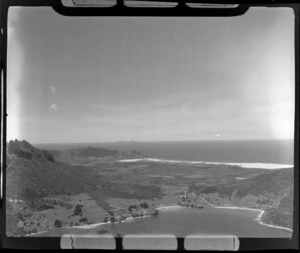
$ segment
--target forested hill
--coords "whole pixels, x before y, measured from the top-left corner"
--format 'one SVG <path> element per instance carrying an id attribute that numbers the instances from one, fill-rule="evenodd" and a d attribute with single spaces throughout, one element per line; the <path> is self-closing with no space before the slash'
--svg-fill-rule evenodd
<path id="1" fill-rule="evenodd" d="M 241 198 L 247 195 L 252 195 L 257 196 L 261 194 L 268 193 L 277 196 L 283 193 L 289 189 L 293 187 L 293 168 L 287 168 L 285 169 L 271 170 L 267 170 L 263 173 L 257 176 L 238 181 L 236 180 L 232 182 L 226 184 L 208 185 L 210 186 L 203 185 L 195 186 L 191 187 L 190 191 L 195 191 L 199 193 L 211 193 L 218 192 L 220 196 L 229 197 L 233 195 Z"/>
<path id="2" fill-rule="evenodd" d="M 54 159 L 53 155 L 45 150 L 41 150 L 36 148 L 33 146 L 28 142 L 24 140 L 23 141 L 19 141 L 16 139 L 15 141 L 11 141 L 7 144 L 7 148 L 8 160 L 13 154 L 17 157 L 22 158 L 29 160 L 38 160 L 42 161 L 43 160 L 47 160 L 53 163 L 55 162 Z"/>
<path id="3" fill-rule="evenodd" d="M 190 191 L 200 195 L 205 195 L 211 201 L 215 201 L 208 197 L 217 194 L 219 198 L 227 199 L 232 203 L 249 203 L 249 200 L 255 201 L 254 205 L 255 205 L 266 210 L 266 212 L 262 218 L 263 221 L 267 223 L 292 228 L 293 226 L 293 209 L 294 187 L 294 168 L 285 168 L 287 169 L 267 170 L 262 174 L 242 180 L 237 180 L 224 184 L 208 185 L 193 185 L 190 189 Z"/>
<path id="4" fill-rule="evenodd" d="M 113 161 L 125 159 L 133 159 L 144 158 L 145 156 L 139 152 L 135 151 L 127 152 L 123 152 L 115 150 L 110 150 L 102 148 L 89 147 L 85 147 L 83 148 L 79 148 L 60 151 L 56 151 L 51 150 L 47 152 L 51 153 L 57 160 L 63 161 L 68 163 L 73 162 L 79 161 L 83 161 L 87 159 L 96 159 L 100 162 L 101 161 Z"/>
<path id="5" fill-rule="evenodd" d="M 21 199 L 29 198 L 33 195 L 38 198 L 42 198 L 46 196 L 67 195 L 72 195 L 84 192 L 90 192 L 95 190 L 101 181 L 101 175 L 92 175 L 80 166 L 72 166 L 62 161 L 74 158 L 75 159 L 88 158 L 92 156 L 105 157 L 109 156 L 112 160 L 123 159 L 137 157 L 141 157 L 141 153 L 135 152 L 123 153 L 118 151 L 92 148 L 85 148 L 63 151 L 52 151 L 40 150 L 24 140 L 22 141 L 15 140 L 7 143 L 7 155 L 6 164 L 7 162 L 6 177 L 7 186 L 6 190 L 8 198 Z"/>
<path id="6" fill-rule="evenodd" d="M 67 165 L 55 159 L 52 154 L 44 150 L 37 149 L 28 142 L 15 140 L 16 141 L 10 141 L 7 145 L 7 152 L 6 187 L 7 196 L 8 198 L 25 199 L 31 195 L 38 195 L 35 197 L 42 197 L 52 195 L 74 193 L 82 192 L 84 188 L 82 177 L 84 177 L 84 173 L 78 168 Z"/>

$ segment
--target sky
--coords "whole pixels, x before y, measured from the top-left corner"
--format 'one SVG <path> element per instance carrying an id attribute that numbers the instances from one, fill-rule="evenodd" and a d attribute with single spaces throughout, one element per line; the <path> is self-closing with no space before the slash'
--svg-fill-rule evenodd
<path id="1" fill-rule="evenodd" d="M 292 10 L 287 8 L 251 8 L 245 15 L 238 17 L 97 17 L 68 17 L 62 16 L 49 7 L 10 7 L 8 21 L 7 120 L 7 140 L 13 139 L 26 140 L 33 143 L 66 143 L 132 141 L 240 140 L 249 139 L 280 139 L 293 138 L 294 128 L 294 15 Z"/>

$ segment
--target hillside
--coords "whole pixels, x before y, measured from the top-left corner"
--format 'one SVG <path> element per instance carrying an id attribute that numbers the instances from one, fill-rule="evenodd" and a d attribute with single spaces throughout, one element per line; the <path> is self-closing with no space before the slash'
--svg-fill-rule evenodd
<path id="1" fill-rule="evenodd" d="M 48 152 L 52 154 L 57 160 L 62 161 L 68 163 L 86 163 L 90 161 L 91 162 L 104 162 L 120 160 L 125 159 L 135 159 L 142 158 L 146 157 L 139 152 L 135 151 L 127 152 L 123 152 L 115 150 L 108 150 L 103 148 L 85 147 L 83 148 L 79 148 L 60 151 L 53 150 L 49 151 Z"/>
<path id="2" fill-rule="evenodd" d="M 45 196 L 68 195 L 73 195 L 84 192 L 92 192 L 99 188 L 102 184 L 109 184 L 109 182 L 103 182 L 102 176 L 96 171 L 87 170 L 81 167 L 69 165 L 58 160 L 68 157 L 90 157 L 91 155 L 99 157 L 107 157 L 108 154 L 115 159 L 127 157 L 142 156 L 140 153 L 134 151 L 129 153 L 124 153 L 113 150 L 90 148 L 85 148 L 63 151 L 62 153 L 37 149 L 28 142 L 15 140 L 8 143 L 7 148 L 7 171 L 6 175 L 7 181 L 7 197 L 12 198 L 18 198 L 29 192 L 35 192 L 41 198 Z"/>
<path id="3" fill-rule="evenodd" d="M 15 155 L 20 158 L 24 158 L 28 160 L 38 159 L 39 160 L 43 160 L 45 159 L 53 163 L 54 163 L 54 159 L 52 154 L 51 154 L 45 150 L 41 150 L 33 147 L 31 144 L 24 140 L 22 141 L 18 141 L 17 139 L 14 141 L 10 141 L 7 145 L 7 154 L 11 155 Z"/>
<path id="4" fill-rule="evenodd" d="M 83 171 L 78 168 L 69 166 L 56 160 L 52 155 L 46 151 L 37 149 L 27 142 L 15 140 L 16 141 L 10 141 L 7 146 L 7 168 L 6 172 L 7 192 L 7 198 L 27 198 L 26 194 L 34 191 L 36 195 L 40 197 L 62 194 L 75 194 L 83 191 L 86 186 L 83 181 L 84 175 Z"/>
<path id="5" fill-rule="evenodd" d="M 288 169 L 283 169 L 266 171 L 262 174 L 241 180 L 233 180 L 225 184 L 205 185 L 194 185 L 190 188 L 190 192 L 194 192 L 204 197 L 212 203 L 217 205 L 221 202 L 226 202 L 235 205 L 245 205 L 254 206 L 267 210 L 262 220 L 267 223 L 292 228 L 293 220 L 293 181 L 293 168 Z"/>
<path id="6" fill-rule="evenodd" d="M 110 197 L 136 198 L 141 197 L 145 197 L 152 198 L 160 195 L 160 187 L 142 184 L 135 181 L 130 183 L 126 183 L 121 181 L 114 182 L 109 178 L 114 177 L 115 173 L 110 173 L 104 177 L 106 171 L 106 166 L 98 165 L 96 169 L 82 166 L 73 166 L 60 161 L 56 157 L 61 154 L 39 149 L 27 142 L 15 140 L 7 143 L 6 191 L 7 229 L 7 235 L 22 236 L 25 234 L 48 230 L 59 224 L 66 226 L 77 224 L 82 225 L 88 222 L 98 222 L 103 220 L 106 211 L 112 209 L 106 199 Z M 125 157 L 121 152 L 86 148 L 73 151 L 67 151 L 82 157 L 91 155 L 98 156 L 110 154 L 113 159 L 117 159 L 117 157 Z M 141 155 L 136 152 L 132 152 L 126 155 Z M 78 205 L 81 206 L 82 212 L 78 212 Z"/>
<path id="7" fill-rule="evenodd" d="M 188 193 L 191 202 L 201 200 L 199 204 L 203 206 L 205 199 L 215 205 L 245 206 L 267 210 L 261 220 L 267 223 L 291 228 L 293 223 L 293 169 L 267 170 L 243 168 L 229 165 L 194 165 L 147 162 L 142 160 L 138 162 L 119 162 L 118 159 L 139 158 L 144 156 L 138 152 L 122 152 L 115 150 L 88 147 L 62 151 L 48 151 L 39 149 L 27 142 L 15 140 L 7 143 L 6 191 L 7 203 L 7 234 L 16 236 L 43 231 L 48 231 L 58 226 L 74 226 L 100 222 L 112 216 L 121 217 L 127 213 L 129 207 L 146 201 L 152 208 L 158 205 L 176 205 L 182 201 L 182 196 Z M 131 210 L 129 215 L 136 215 L 142 210 Z"/>

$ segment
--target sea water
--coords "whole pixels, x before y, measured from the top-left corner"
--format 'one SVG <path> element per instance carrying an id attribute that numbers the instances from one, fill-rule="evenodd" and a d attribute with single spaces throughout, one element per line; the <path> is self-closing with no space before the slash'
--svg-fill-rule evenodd
<path id="1" fill-rule="evenodd" d="M 139 218 L 125 221 L 121 223 L 107 224 L 97 226 L 93 228 L 78 228 L 60 229 L 45 233 L 40 234 L 37 236 L 60 236 L 67 233 L 76 234 L 97 234 L 100 230 L 105 230 L 111 233 L 119 233 L 123 236 L 127 234 L 172 234 L 178 237 L 184 237 L 188 235 L 195 234 L 226 235 L 235 235 L 239 237 L 268 238 L 287 238 L 291 236 L 291 232 L 284 230 L 261 225 L 255 220 L 259 214 L 259 211 L 232 209 L 216 209 L 212 208 L 196 209 L 183 207 L 169 210 L 161 211 L 158 216 L 153 217 Z"/>
<path id="2" fill-rule="evenodd" d="M 185 141 L 163 142 L 122 142 L 100 143 L 83 143 L 61 144 L 36 144 L 37 147 L 47 149 L 55 149 L 59 150 L 76 148 L 81 147 L 95 147 L 125 151 L 130 151 L 134 150 L 139 152 L 148 157 L 153 158 L 173 160 L 195 161 L 199 161 L 229 163 L 262 163 L 285 164 L 291 165 L 295 162 L 293 161 L 294 153 L 294 140 L 236 140 L 234 141 Z"/>

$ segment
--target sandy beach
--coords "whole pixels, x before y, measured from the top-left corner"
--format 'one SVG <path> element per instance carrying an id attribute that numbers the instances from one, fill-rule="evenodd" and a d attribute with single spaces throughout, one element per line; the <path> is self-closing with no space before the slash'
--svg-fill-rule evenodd
<path id="1" fill-rule="evenodd" d="M 174 210 L 184 208 L 184 207 L 176 205 L 172 205 L 174 206 L 160 206 L 157 208 L 155 209 L 162 210 Z"/>
<path id="2" fill-rule="evenodd" d="M 289 228 L 273 225 L 262 222 L 261 219 L 263 215 L 265 212 L 265 210 L 252 208 L 246 207 L 227 206 L 218 206 L 214 205 L 205 199 L 198 195 L 198 197 L 205 201 L 207 203 L 213 208 L 222 209 L 232 209 L 247 210 L 260 212 L 255 220 L 255 221 L 262 225 L 274 228 L 286 230 L 292 232 L 293 232 L 293 230 Z M 195 195 L 196 195 L 194 192 L 192 193 Z"/>
<path id="3" fill-rule="evenodd" d="M 290 232 L 293 232 L 293 230 L 289 228 L 279 226 L 268 224 L 265 223 L 260 220 L 265 212 L 265 210 L 251 208 L 243 207 L 237 207 L 231 206 L 233 207 L 221 206 L 214 206 L 214 208 L 223 209 L 234 209 L 247 210 L 260 212 L 255 220 L 256 221 L 260 224 L 266 226 L 274 228 L 286 230 Z"/>
<path id="4" fill-rule="evenodd" d="M 289 228 L 273 225 L 267 224 L 261 221 L 261 219 L 263 215 L 265 212 L 264 210 L 251 208 L 244 207 L 226 206 L 216 206 L 212 204 L 213 208 L 222 209 L 230 209 L 247 210 L 251 211 L 260 212 L 255 220 L 255 221 L 262 225 L 274 228 L 286 230 L 290 232 L 293 232 L 293 230 Z M 175 205 L 171 205 L 173 206 L 160 206 L 157 208 L 156 209 L 163 211 L 170 211 L 184 208 L 188 208 L 187 207 Z M 88 225 L 74 226 L 72 227 L 75 228 L 89 229 L 106 224 L 110 224 L 112 222 L 108 221 L 107 223 L 97 223 Z M 149 215 L 141 217 L 131 217 L 126 219 L 126 220 L 120 222 L 125 222 L 129 220 L 141 219 L 143 218 L 152 217 Z"/>
<path id="5" fill-rule="evenodd" d="M 118 162 L 126 162 L 130 163 L 131 162 L 140 162 L 142 161 L 147 162 L 151 162 L 172 163 L 176 163 L 195 164 L 199 164 L 199 165 L 203 164 L 203 165 L 207 164 L 222 165 L 226 165 L 239 166 L 243 168 L 248 168 L 269 169 L 279 169 L 290 168 L 294 166 L 295 165 L 285 164 L 264 163 L 236 163 L 216 162 L 195 161 L 174 160 L 170 160 L 153 158 L 140 158 L 138 159 L 130 159 L 118 160 Z"/>
<path id="6" fill-rule="evenodd" d="M 205 199 L 198 195 L 198 197 L 210 205 L 210 208 L 223 209 L 245 210 L 258 212 L 258 216 L 257 217 L 254 221 L 258 222 L 261 225 L 284 230 L 291 232 L 293 232 L 293 230 L 289 228 L 268 224 L 261 221 L 262 217 L 265 212 L 265 210 L 252 208 L 248 207 L 228 206 L 218 206 L 214 205 Z M 72 226 L 72 227 L 69 226 L 63 227 L 67 229 L 71 228 L 88 229 L 92 229 L 106 224 L 110 224 L 113 222 L 109 221 L 107 222 L 103 222 L 95 223 L 87 225 Z M 171 205 L 167 206 L 163 205 L 159 205 L 156 209 L 164 212 L 165 211 L 172 211 L 184 208 L 188 208 L 190 207 L 175 205 Z M 151 217 L 150 215 L 146 215 L 142 217 L 130 217 L 125 220 L 120 221 L 121 223 L 130 221 L 134 221 L 136 219 L 141 219 Z M 49 231 L 41 231 L 43 232 L 34 233 L 26 236 L 33 236 L 36 234 L 41 234 Z M 118 225 L 119 222 L 114 223 Z M 192 194 L 196 195 L 194 192 Z"/>
<path id="7" fill-rule="evenodd" d="M 258 216 L 257 217 L 254 221 L 258 222 L 261 226 L 262 225 L 278 229 L 287 230 L 285 231 L 293 232 L 293 230 L 289 228 L 273 225 L 267 224 L 261 221 L 261 219 L 265 211 L 260 209 L 249 208 L 245 207 L 225 206 L 216 206 L 211 204 L 212 208 L 221 209 L 233 209 L 246 210 L 258 212 Z M 104 222 L 96 223 L 93 224 L 68 227 L 63 227 L 66 229 L 72 228 L 87 229 L 92 229 L 107 224 L 111 224 L 111 221 L 109 221 L 105 223 Z M 184 208 L 189 208 L 187 207 L 175 205 L 171 205 L 173 206 L 160 206 L 156 209 L 163 211 L 172 211 Z M 141 219 L 151 217 L 150 215 L 145 215 L 147 216 L 139 217 L 131 217 L 121 222 L 133 221 L 136 219 Z M 49 231 L 41 231 L 43 232 L 33 233 L 25 236 L 33 236 L 37 234 L 41 234 Z M 56 230 L 55 228 L 51 231 Z"/>

